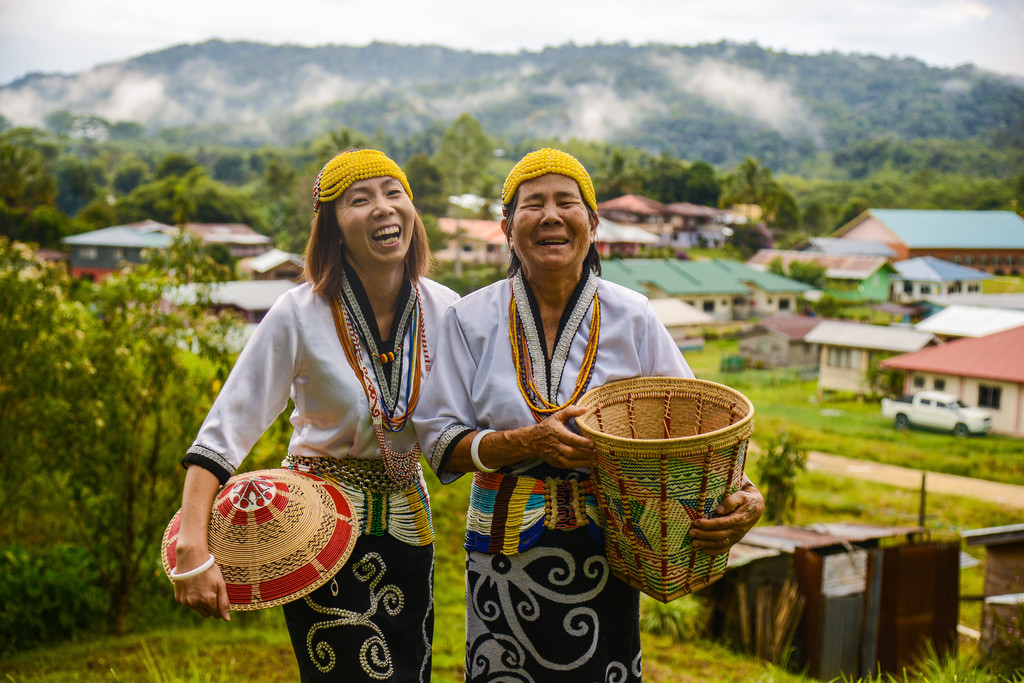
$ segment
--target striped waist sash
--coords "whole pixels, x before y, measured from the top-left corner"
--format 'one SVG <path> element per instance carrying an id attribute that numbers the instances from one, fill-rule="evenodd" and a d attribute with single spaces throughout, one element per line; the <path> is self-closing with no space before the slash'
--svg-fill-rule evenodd
<path id="1" fill-rule="evenodd" d="M 362 534 L 382 536 L 386 533 L 408 545 L 421 546 L 432 544 L 434 540 L 428 497 L 420 466 L 416 465 L 416 473 L 404 488 L 394 485 L 387 476 L 382 460 L 363 460 L 297 456 L 289 453 L 282 463 L 282 467 L 308 472 L 332 481 L 341 488 L 354 508 Z"/>
<path id="2" fill-rule="evenodd" d="M 477 472 L 474 476 L 467 519 L 466 549 L 495 554 L 513 555 L 535 545 L 545 529 L 569 530 L 590 525 L 591 531 L 596 535 L 600 533 L 597 523 L 597 505 L 590 480 L 538 479 L 534 477 Z"/>

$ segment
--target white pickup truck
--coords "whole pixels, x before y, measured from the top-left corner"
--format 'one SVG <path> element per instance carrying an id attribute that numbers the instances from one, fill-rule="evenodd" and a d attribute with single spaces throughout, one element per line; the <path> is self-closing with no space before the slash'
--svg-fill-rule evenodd
<path id="1" fill-rule="evenodd" d="M 902 430 L 912 425 L 947 431 L 961 437 L 976 433 L 984 434 L 990 430 L 992 425 L 991 415 L 983 409 L 963 406 L 954 395 L 937 391 L 920 391 L 912 395 L 893 400 L 883 398 L 881 408 L 883 416 L 893 419 L 897 429 Z"/>

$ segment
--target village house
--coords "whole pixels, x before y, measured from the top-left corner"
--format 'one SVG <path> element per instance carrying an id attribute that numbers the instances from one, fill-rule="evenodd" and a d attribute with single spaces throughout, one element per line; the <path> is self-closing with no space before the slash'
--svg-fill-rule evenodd
<path id="1" fill-rule="evenodd" d="M 644 225 L 658 235 L 663 236 L 668 233 L 669 212 L 666 206 L 660 202 L 641 195 L 633 194 L 627 194 L 597 204 L 597 210 L 599 215 L 615 222 L 630 225 Z"/>
<path id="2" fill-rule="evenodd" d="M 821 318 L 792 314 L 777 314 L 762 319 L 752 328 L 742 333 L 739 340 L 739 354 L 745 358 L 747 366 L 756 368 L 815 367 L 820 361 L 820 349 L 818 345 L 806 341 L 806 335 L 821 322 Z"/>
<path id="3" fill-rule="evenodd" d="M 126 266 L 144 262 L 146 249 L 165 249 L 180 231 L 177 227 L 149 220 L 68 236 L 61 241 L 71 249 L 69 268 L 72 276 L 99 281 Z M 237 258 L 259 255 L 271 248 L 271 238 L 257 233 L 245 224 L 222 224 L 190 223 L 185 225 L 185 230 L 196 237 L 206 246 L 224 245 L 232 257 Z"/>
<path id="4" fill-rule="evenodd" d="M 711 324 L 715 321 L 710 315 L 678 299 L 671 298 L 649 299 L 651 308 L 658 318 L 667 329 L 680 350 L 697 349 L 704 348 L 704 339 L 702 334 L 704 326 Z"/>
<path id="5" fill-rule="evenodd" d="M 206 246 L 219 245 L 224 245 L 233 258 L 238 259 L 260 255 L 272 248 L 272 239 L 268 236 L 257 233 L 248 225 L 237 223 L 187 223 L 184 230 L 195 236 Z"/>
<path id="6" fill-rule="evenodd" d="M 677 298 L 706 313 L 718 322 L 742 320 L 796 310 L 798 298 L 812 288 L 808 285 L 780 276 L 751 269 L 738 262 L 718 259 L 702 261 L 688 261 L 672 259 L 622 259 L 602 262 L 602 277 L 644 294 L 650 298 Z"/>
<path id="7" fill-rule="evenodd" d="M 304 261 L 301 256 L 283 251 L 275 248 L 257 256 L 240 260 L 237 265 L 239 271 L 254 280 L 289 280 L 296 282 L 301 278 L 304 267 Z"/>
<path id="8" fill-rule="evenodd" d="M 465 264 L 482 265 L 507 265 L 509 254 L 506 240 L 500 221 L 490 220 L 443 217 L 438 219 L 438 228 L 449 237 L 445 248 L 434 252 L 435 258 L 441 261 Z"/>
<path id="9" fill-rule="evenodd" d="M 151 249 L 165 249 L 172 241 L 175 228 L 151 220 L 119 226 L 115 226 L 63 238 L 61 242 L 70 248 L 69 268 L 72 276 L 98 282 L 127 265 L 144 263 L 144 253 Z"/>
<path id="10" fill-rule="evenodd" d="M 671 228 L 671 235 L 667 246 L 686 248 L 696 247 L 705 248 L 721 248 L 725 243 L 729 234 L 729 212 L 712 207 L 683 202 L 665 204 Z"/>
<path id="11" fill-rule="evenodd" d="M 297 285 L 286 278 L 278 280 L 251 280 L 231 281 L 208 284 L 192 284 L 182 285 L 166 292 L 163 297 L 169 304 L 178 304 L 186 302 L 195 302 L 201 289 L 208 300 L 210 312 L 230 311 L 238 315 L 244 325 L 237 336 L 228 339 L 228 345 L 237 352 L 241 350 L 265 315 L 281 295 Z"/>
<path id="12" fill-rule="evenodd" d="M 890 278 L 896 271 L 885 257 L 839 254 L 830 254 L 808 251 L 761 249 L 746 262 L 749 267 L 766 272 L 777 259 L 787 273 L 793 262 L 817 264 L 825 269 L 825 279 L 821 291 L 843 301 L 872 302 L 883 302 L 889 300 Z"/>
<path id="13" fill-rule="evenodd" d="M 643 248 L 654 246 L 659 243 L 659 237 L 640 227 L 616 223 L 600 216 L 597 228 L 595 247 L 602 258 L 607 258 L 615 256 L 630 257 L 637 257 Z"/>
<path id="14" fill-rule="evenodd" d="M 841 321 L 822 321 L 804 337 L 806 342 L 820 345 L 818 392 L 819 397 L 828 392 L 847 392 L 862 396 L 874 393 L 868 382 L 869 369 L 882 359 L 894 355 L 916 351 L 939 342 L 934 335 L 911 329 Z"/>
<path id="15" fill-rule="evenodd" d="M 848 240 L 865 240 L 880 241 L 896 251 L 898 261 L 924 256 L 930 256 L 996 274 L 1019 274 L 1024 272 L 1024 219 L 1011 211 L 970 211 L 883 209 L 869 209 L 833 233 L 832 237 Z"/>
<path id="16" fill-rule="evenodd" d="M 925 348 L 886 359 L 881 362 L 881 367 L 903 371 L 905 375 L 905 393 L 925 389 L 940 390 L 957 396 L 963 404 L 987 409 L 993 415 L 992 431 L 1024 438 L 1024 352 L 1024 325 L 1012 329 L 980 337 L 958 339 L 933 348 Z"/>
<path id="17" fill-rule="evenodd" d="M 993 278 L 991 274 L 930 256 L 924 256 L 893 263 L 896 272 L 890 276 L 890 301 L 905 303 L 921 301 L 934 294 L 940 295 L 966 293 L 971 294 L 981 292 L 982 281 Z"/>

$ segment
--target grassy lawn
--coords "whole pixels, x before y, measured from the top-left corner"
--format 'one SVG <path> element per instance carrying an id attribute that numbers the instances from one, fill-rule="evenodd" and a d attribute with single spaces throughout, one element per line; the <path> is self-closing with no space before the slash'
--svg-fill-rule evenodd
<path id="1" fill-rule="evenodd" d="M 905 432 L 896 432 L 891 420 L 882 417 L 879 401 L 851 399 L 816 400 L 816 379 L 800 380 L 792 370 L 747 370 L 736 373 L 720 372 L 720 358 L 738 353 L 738 343 L 733 340 L 717 340 L 708 343 L 702 351 L 686 353 L 687 360 L 698 377 L 726 384 L 744 393 L 755 405 L 755 441 L 763 435 L 786 430 L 798 436 L 806 449 L 921 469 L 1024 485 L 1024 440 L 995 434 L 958 438 L 946 433 L 912 429 Z"/>

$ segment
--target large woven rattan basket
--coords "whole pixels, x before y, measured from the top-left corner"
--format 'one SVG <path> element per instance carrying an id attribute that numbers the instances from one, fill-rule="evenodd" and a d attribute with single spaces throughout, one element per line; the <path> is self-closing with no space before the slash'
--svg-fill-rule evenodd
<path id="1" fill-rule="evenodd" d="M 587 392 L 577 403 L 587 411 L 576 420 L 581 432 L 597 444 L 598 465 L 593 471 L 608 559 L 615 576 L 665 603 L 715 581 L 724 573 L 729 555 L 710 556 L 692 547 L 689 531 L 693 519 L 714 516 L 714 510 L 724 497 L 740 488 L 748 443 L 753 427 L 753 406 L 745 396 L 729 387 L 709 381 L 681 378 L 642 377 L 612 382 Z"/>

